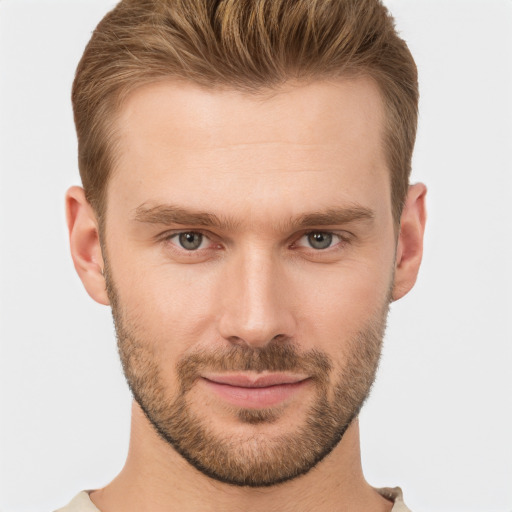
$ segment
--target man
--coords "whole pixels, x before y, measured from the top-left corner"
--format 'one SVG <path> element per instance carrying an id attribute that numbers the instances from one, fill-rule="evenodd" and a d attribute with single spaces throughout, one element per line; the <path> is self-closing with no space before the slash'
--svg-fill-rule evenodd
<path id="1" fill-rule="evenodd" d="M 364 479 L 361 467 L 357 418 L 375 377 L 390 302 L 401 298 L 413 287 L 420 264 L 425 217 L 425 186 L 408 184 L 417 118 L 417 81 L 415 65 L 405 44 L 395 33 L 392 19 L 378 0 L 223 0 L 122 1 L 95 30 L 78 68 L 72 95 L 79 143 L 79 164 L 84 188 L 72 187 L 66 197 L 72 259 L 90 297 L 112 307 L 124 372 L 133 395 L 131 443 L 126 465 L 116 479 L 103 489 L 80 493 L 63 511 L 289 511 L 406 511 L 399 488 L 374 490 Z"/>

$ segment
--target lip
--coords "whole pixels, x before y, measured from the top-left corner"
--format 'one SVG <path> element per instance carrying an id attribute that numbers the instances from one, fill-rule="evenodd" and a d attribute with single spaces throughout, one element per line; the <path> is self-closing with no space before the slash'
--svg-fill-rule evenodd
<path id="1" fill-rule="evenodd" d="M 310 379 L 305 375 L 289 374 L 283 373 L 259 374 L 238 373 L 234 374 L 210 374 L 202 376 L 202 380 L 206 387 L 226 402 L 239 407 L 248 408 L 267 408 L 279 405 L 288 400 L 301 391 L 308 383 Z"/>

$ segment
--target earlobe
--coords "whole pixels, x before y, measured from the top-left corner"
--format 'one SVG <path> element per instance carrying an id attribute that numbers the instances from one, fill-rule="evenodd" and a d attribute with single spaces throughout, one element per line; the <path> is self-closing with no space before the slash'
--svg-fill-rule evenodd
<path id="1" fill-rule="evenodd" d="M 71 253 L 75 268 L 88 294 L 97 302 L 105 305 L 109 304 L 105 280 L 103 274 L 104 263 L 100 243 L 98 223 L 94 210 L 87 200 L 83 188 L 74 186 L 66 192 L 66 211 Z"/>
<path id="2" fill-rule="evenodd" d="M 415 283 L 421 262 L 423 253 L 423 239 L 426 220 L 426 208 L 425 201 L 427 189 L 424 184 L 419 183 L 410 186 L 402 214 L 396 254 L 394 284 L 392 294 L 393 301 L 398 300 L 409 292 Z"/>

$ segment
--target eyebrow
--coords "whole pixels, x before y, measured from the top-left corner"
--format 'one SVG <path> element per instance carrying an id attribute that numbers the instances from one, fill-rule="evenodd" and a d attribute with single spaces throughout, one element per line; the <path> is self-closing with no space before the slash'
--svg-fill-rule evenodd
<path id="1" fill-rule="evenodd" d="M 195 226 L 210 227 L 228 231 L 235 230 L 240 226 L 240 222 L 226 217 L 221 217 L 209 212 L 191 210 L 175 205 L 159 205 L 148 207 L 145 203 L 136 208 L 134 220 L 138 222 L 150 224 Z M 319 211 L 302 214 L 283 223 L 282 230 L 293 229 L 298 229 L 316 226 L 340 225 L 358 221 L 372 221 L 376 215 L 371 209 L 358 205 L 347 207 L 341 207 L 329 208 L 323 211 Z"/>
<path id="2" fill-rule="evenodd" d="M 353 207 L 333 208 L 328 209 L 323 212 L 314 212 L 301 215 L 296 221 L 292 222 L 293 225 L 297 225 L 299 227 L 318 226 L 339 225 L 361 220 L 372 221 L 375 216 L 374 212 L 368 208 L 360 206 L 351 206 Z"/>
<path id="3" fill-rule="evenodd" d="M 136 208 L 134 219 L 139 222 L 153 224 L 171 225 L 175 224 L 182 225 L 189 225 L 209 227 L 214 227 L 220 229 L 236 228 L 237 223 L 225 218 L 219 218 L 216 214 L 205 212 L 186 209 L 175 205 L 160 205 L 149 207 L 143 204 Z"/>

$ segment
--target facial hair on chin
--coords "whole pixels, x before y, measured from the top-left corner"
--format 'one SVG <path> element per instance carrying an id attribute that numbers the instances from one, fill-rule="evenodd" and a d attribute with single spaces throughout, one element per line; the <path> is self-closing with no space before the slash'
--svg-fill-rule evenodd
<path id="1" fill-rule="evenodd" d="M 141 336 L 141 330 L 124 315 L 117 292 L 106 264 L 105 276 L 117 334 L 118 347 L 125 376 L 133 396 L 160 437 L 168 443 L 192 465 L 207 476 L 232 485 L 258 487 L 275 485 L 306 473 L 329 454 L 340 441 L 350 424 L 358 414 L 371 389 L 379 361 L 389 302 L 384 305 L 381 312 L 347 344 L 347 356 L 341 369 L 334 371 L 334 364 L 326 354 L 316 350 L 300 353 L 290 340 L 275 339 L 262 348 L 256 349 L 242 345 L 234 345 L 227 350 L 199 351 L 183 356 L 175 368 L 180 391 L 172 397 L 166 389 L 159 364 L 150 342 Z M 271 438 L 262 430 L 251 432 L 244 438 L 225 432 L 216 432 L 196 411 L 188 399 L 197 379 L 206 371 L 255 371 L 294 372 L 309 375 L 315 387 L 314 399 L 307 410 L 305 418 L 294 430 Z M 250 425 L 261 425 L 275 423 L 283 412 L 278 408 L 264 409 L 237 409 L 238 422 Z"/>

